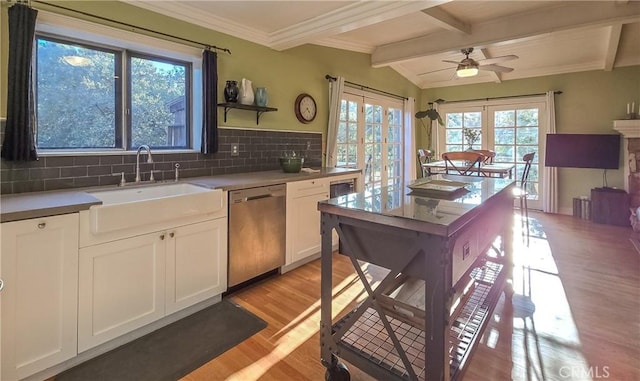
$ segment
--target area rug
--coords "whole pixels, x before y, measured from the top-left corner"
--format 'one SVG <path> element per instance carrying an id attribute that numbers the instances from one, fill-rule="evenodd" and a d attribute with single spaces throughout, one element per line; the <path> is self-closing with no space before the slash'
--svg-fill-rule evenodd
<path id="1" fill-rule="evenodd" d="M 173 381 L 181 378 L 266 327 L 266 322 L 227 299 L 223 299 L 221 302 L 171 324 L 68 370 L 55 377 L 54 381 L 164 381 Z"/>

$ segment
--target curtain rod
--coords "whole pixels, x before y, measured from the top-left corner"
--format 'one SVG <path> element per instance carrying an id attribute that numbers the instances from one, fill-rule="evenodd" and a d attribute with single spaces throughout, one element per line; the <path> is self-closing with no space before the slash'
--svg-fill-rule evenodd
<path id="1" fill-rule="evenodd" d="M 362 90 L 366 89 L 367 90 L 374 91 L 378 93 L 391 96 L 405 100 L 409 99 L 406 97 L 391 93 L 381 90 L 373 88 L 360 84 L 344 80 L 345 83 L 353 86 L 358 87 Z M 334 81 L 338 79 L 328 74 L 324 76 L 326 80 Z"/>
<path id="2" fill-rule="evenodd" d="M 487 101 L 496 99 L 500 99 L 515 98 L 521 97 L 542 96 L 547 94 L 545 93 L 536 93 L 534 94 L 525 94 L 521 95 L 505 96 L 496 97 L 480 98 L 461 100 L 447 101 L 437 102 L 436 100 L 436 103 L 454 103 L 463 102 L 480 101 L 484 100 Z M 555 93 L 553 94 L 561 94 L 564 92 L 557 90 L 553 92 Z"/>
<path id="3" fill-rule="evenodd" d="M 230 49 L 218 47 L 217 46 L 196 41 L 181 37 L 176 36 L 146 28 L 111 19 L 104 17 L 73 9 L 39 0 L 30 0 L 29 5 L 33 3 L 43 4 L 52 7 L 61 9 L 97 19 L 117 24 L 131 28 L 141 30 L 177 40 L 197 45 L 209 50 L 213 49 L 225 52 L 231 54 Z M 15 2 L 19 3 L 22 1 L 17 1 Z"/>

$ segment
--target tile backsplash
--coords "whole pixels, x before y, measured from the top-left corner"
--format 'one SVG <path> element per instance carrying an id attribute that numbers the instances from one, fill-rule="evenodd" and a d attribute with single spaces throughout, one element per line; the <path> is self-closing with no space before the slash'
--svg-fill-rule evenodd
<path id="1" fill-rule="evenodd" d="M 141 154 L 140 167 L 143 180 L 147 180 L 152 169 L 156 180 L 173 180 L 175 175 L 174 164 L 180 163 L 179 178 L 271 170 L 280 169 L 278 159 L 284 151 L 294 150 L 306 157 L 305 166 L 318 167 L 322 165 L 322 133 L 249 130 L 241 129 L 219 128 L 220 143 L 218 152 L 211 155 L 203 155 L 199 153 L 152 153 L 154 163 L 146 163 L 146 154 Z M 126 182 L 134 182 L 136 155 L 129 153 L 120 155 L 47 156 L 33 162 L 11 162 L 0 159 L 0 194 L 6 194 L 64 189 L 118 184 L 120 176 L 112 174 L 125 173 Z M 239 150 L 239 156 L 231 156 L 231 146 L 237 143 Z M 2 121 L 0 138 L 4 138 L 4 121 Z"/>

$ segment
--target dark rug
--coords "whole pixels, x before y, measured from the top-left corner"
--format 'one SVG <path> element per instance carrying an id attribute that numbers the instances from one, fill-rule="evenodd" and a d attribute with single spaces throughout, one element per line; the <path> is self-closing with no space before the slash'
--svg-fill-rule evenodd
<path id="1" fill-rule="evenodd" d="M 177 380 L 266 327 L 266 322 L 232 302 L 224 298 L 221 302 L 146 335 L 142 337 L 63 372 L 55 377 L 55 381 L 145 381 Z"/>

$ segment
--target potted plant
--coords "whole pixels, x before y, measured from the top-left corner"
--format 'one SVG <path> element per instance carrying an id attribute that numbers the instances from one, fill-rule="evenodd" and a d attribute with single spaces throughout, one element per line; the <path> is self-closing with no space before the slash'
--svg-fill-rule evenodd
<path id="1" fill-rule="evenodd" d="M 467 142 L 468 146 L 468 150 L 472 150 L 473 148 L 473 144 L 480 138 L 481 134 L 481 130 L 477 129 L 469 128 L 464 128 L 463 130 L 463 134 Z"/>
<path id="2" fill-rule="evenodd" d="M 415 113 L 415 118 L 419 119 L 422 125 L 425 129 L 427 134 L 427 147 L 432 148 L 432 133 L 431 122 L 427 125 L 421 119 L 428 118 L 430 122 L 437 120 L 439 125 L 444 126 L 444 123 L 440 115 L 437 110 L 433 108 L 433 103 L 440 103 L 445 101 L 443 99 L 439 99 L 433 102 L 428 102 L 429 109 L 423 111 L 419 111 Z"/>

